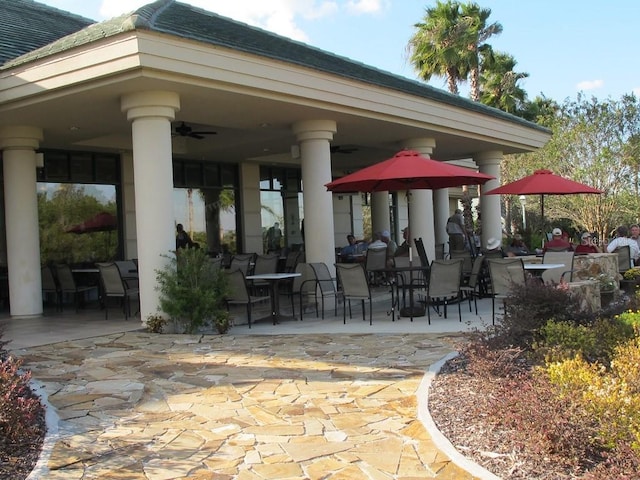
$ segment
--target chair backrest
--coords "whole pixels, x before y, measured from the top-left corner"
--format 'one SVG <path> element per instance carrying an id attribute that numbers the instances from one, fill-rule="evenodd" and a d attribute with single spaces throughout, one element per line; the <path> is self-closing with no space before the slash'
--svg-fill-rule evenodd
<path id="1" fill-rule="evenodd" d="M 253 270 L 253 274 L 265 274 L 276 273 L 279 256 L 278 254 L 268 254 L 266 255 L 260 255 L 256 256 L 255 261 L 255 265 Z"/>
<path id="2" fill-rule="evenodd" d="M 323 295 L 329 294 L 333 294 L 336 292 L 336 288 L 334 280 L 326 264 L 322 262 L 318 263 L 309 263 L 313 271 L 319 288 Z"/>
<path id="3" fill-rule="evenodd" d="M 60 288 L 63 292 L 76 292 L 76 285 L 74 277 L 70 267 L 66 264 L 60 264 L 56 266 L 56 274 Z"/>
<path id="4" fill-rule="evenodd" d="M 233 271 L 236 270 L 240 270 L 245 276 L 249 274 L 250 267 L 252 262 L 254 258 L 254 254 L 239 254 L 233 256 L 230 261 L 229 270 Z"/>
<path id="5" fill-rule="evenodd" d="M 421 269 L 413 272 L 405 271 L 396 272 L 396 275 L 402 279 L 402 285 L 408 285 L 413 283 L 413 285 L 426 285 L 425 270 L 427 269 Z M 414 259 L 410 264 L 408 256 L 394 257 L 395 267 L 400 268 L 412 266 L 412 267 L 423 266 Z"/>
<path id="6" fill-rule="evenodd" d="M 471 273 L 469 277 L 468 284 L 469 287 L 475 288 L 479 281 L 483 266 L 486 259 L 481 255 L 475 257 L 472 268 Z"/>
<path id="7" fill-rule="evenodd" d="M 618 246 L 612 253 L 617 253 L 618 257 L 618 264 L 619 272 L 621 273 L 631 268 L 631 259 L 630 248 L 627 244 L 623 246 Z"/>
<path id="8" fill-rule="evenodd" d="M 523 261 L 520 258 L 508 257 L 506 258 L 491 258 L 487 259 L 491 284 L 491 290 L 494 295 L 505 295 L 509 293 L 514 284 L 524 284 L 526 280 Z"/>
<path id="9" fill-rule="evenodd" d="M 422 266 L 425 267 L 429 267 L 429 262 L 424 245 L 422 238 L 421 237 L 413 240 Z M 443 258 L 444 256 L 444 244 L 442 244 L 443 250 Z"/>
<path id="10" fill-rule="evenodd" d="M 431 298 L 449 297 L 457 295 L 460 289 L 462 274 L 462 269 L 464 261 L 462 258 L 453 259 L 433 260 L 431 264 L 430 271 L 428 294 Z"/>
<path id="11" fill-rule="evenodd" d="M 367 271 L 382 270 L 386 268 L 386 248 L 371 248 L 367 249 L 365 266 Z"/>
<path id="12" fill-rule="evenodd" d="M 209 258 L 209 261 L 212 267 L 214 272 L 219 272 L 223 267 L 223 258 L 219 257 L 220 258 Z"/>
<path id="13" fill-rule="evenodd" d="M 316 286 L 315 275 L 310 265 L 304 262 L 296 264 L 295 272 L 302 275 L 293 278 L 292 292 L 297 293 L 310 294 L 314 294 L 316 290 Z"/>
<path id="14" fill-rule="evenodd" d="M 571 251 L 547 251 L 543 254 L 542 263 L 553 264 L 563 264 L 564 267 L 545 270 L 542 274 L 542 278 L 545 283 L 560 283 L 563 279 L 563 273 L 568 272 L 569 271 L 568 275 L 564 277 L 567 281 L 572 281 L 572 275 L 570 271 L 573 269 L 574 258 L 575 252 Z"/>
<path id="15" fill-rule="evenodd" d="M 463 260 L 463 264 L 462 268 L 464 273 L 469 274 L 473 267 L 473 259 L 469 250 L 450 250 L 450 259 L 457 259 L 459 258 Z"/>
<path id="16" fill-rule="evenodd" d="M 342 287 L 342 291 L 345 298 L 370 298 L 370 291 L 366 273 L 360 264 L 356 263 L 341 263 L 336 265 L 336 267 L 338 278 Z"/>
<path id="17" fill-rule="evenodd" d="M 435 259 L 441 260 L 445 258 L 445 247 L 444 243 L 440 243 L 435 245 Z M 424 246 L 421 247 L 424 249 Z"/>
<path id="18" fill-rule="evenodd" d="M 98 263 L 97 265 L 99 270 L 103 291 L 107 295 L 125 295 L 125 290 L 120 271 L 115 263 Z"/>
<path id="19" fill-rule="evenodd" d="M 58 288 L 52 269 L 46 265 L 41 267 L 42 288 L 43 292 L 57 292 Z"/>
<path id="20" fill-rule="evenodd" d="M 137 275 L 137 267 L 135 263 L 131 260 L 125 260 L 123 261 L 116 261 L 114 262 L 119 270 L 120 274 L 124 277 L 128 276 Z"/>
<path id="21" fill-rule="evenodd" d="M 231 269 L 226 271 L 229 286 L 227 299 L 238 302 L 249 302 L 250 300 L 244 273 L 240 269 L 233 270 Z"/>
<path id="22" fill-rule="evenodd" d="M 300 250 L 291 250 L 287 255 L 285 262 L 284 271 L 288 273 L 290 272 L 294 272 L 298 263 L 301 254 Z"/>

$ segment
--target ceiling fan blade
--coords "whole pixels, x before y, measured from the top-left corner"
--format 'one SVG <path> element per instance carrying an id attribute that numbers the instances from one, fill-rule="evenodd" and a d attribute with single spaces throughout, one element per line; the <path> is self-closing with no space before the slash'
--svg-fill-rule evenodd
<path id="1" fill-rule="evenodd" d="M 214 135 L 218 133 L 215 131 L 194 131 L 193 134 L 206 135 Z"/>
<path id="2" fill-rule="evenodd" d="M 198 139 L 202 139 L 206 138 L 204 136 L 199 134 L 199 132 L 191 132 L 191 133 L 187 135 L 190 136 L 192 138 Z"/>

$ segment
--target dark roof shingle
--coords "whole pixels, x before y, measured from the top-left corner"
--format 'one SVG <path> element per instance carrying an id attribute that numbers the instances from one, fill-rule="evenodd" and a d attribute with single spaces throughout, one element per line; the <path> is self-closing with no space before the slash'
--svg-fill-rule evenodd
<path id="1" fill-rule="evenodd" d="M 9 42 L 15 45 L 10 53 L 15 55 L 0 60 L 5 62 L 0 69 L 5 69 L 126 31 L 137 30 L 149 30 L 220 46 L 305 67 L 455 106 L 546 131 L 544 127 L 495 109 L 423 83 L 393 74 L 272 33 L 174 0 L 158 0 L 142 7 L 131 13 L 98 23 L 39 4 L 31 0 L 0 0 L 0 9 L 4 18 L 4 9 L 13 2 L 19 7 L 8 9 L 15 17 L 14 22 L 21 27 L 20 32 L 7 31 Z M 39 42 L 28 42 L 29 34 L 21 29 L 29 26 L 32 34 L 35 29 L 43 32 Z M 27 21 L 24 15 L 26 6 L 37 15 L 38 21 Z M 49 17 L 49 23 L 42 17 Z"/>
<path id="2" fill-rule="evenodd" d="M 0 0 L 0 65 L 10 60 L 47 45 L 64 36 L 79 31 L 95 21 L 30 0 Z"/>

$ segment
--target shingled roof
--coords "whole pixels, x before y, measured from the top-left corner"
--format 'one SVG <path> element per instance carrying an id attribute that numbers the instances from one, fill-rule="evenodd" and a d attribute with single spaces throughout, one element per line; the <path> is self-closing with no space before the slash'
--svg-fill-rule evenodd
<path id="1" fill-rule="evenodd" d="M 49 44 L 64 36 L 77 32 L 96 21 L 29 0 L 0 0 L 0 65 L 8 61 Z"/>
<path id="2" fill-rule="evenodd" d="M 4 37 L 0 51 L 1 70 L 6 69 L 126 31 L 147 30 L 198 41 L 306 67 L 373 85 L 391 89 L 463 108 L 546 131 L 544 127 L 504 112 L 410 79 L 389 73 L 375 68 L 266 31 L 174 0 L 158 0 L 142 7 L 131 13 L 95 24 L 90 20 L 39 4 L 31 0 L 0 0 L 0 33 Z M 12 12 L 13 20 L 5 21 L 5 10 Z M 9 21 L 20 28 L 9 29 Z M 4 49 L 5 40 L 12 46 Z"/>

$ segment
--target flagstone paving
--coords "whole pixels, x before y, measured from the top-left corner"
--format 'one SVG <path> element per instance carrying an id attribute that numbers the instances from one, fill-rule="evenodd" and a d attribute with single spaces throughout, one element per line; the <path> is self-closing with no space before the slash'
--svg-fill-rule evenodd
<path id="1" fill-rule="evenodd" d="M 140 332 L 128 332 L 29 348 L 17 352 L 42 387 L 59 416 L 59 431 L 52 436 L 35 478 L 58 479 L 138 479 L 155 480 L 178 479 L 374 479 L 477 479 L 456 465 L 438 449 L 417 416 L 417 391 L 428 367 L 452 351 L 451 337 L 444 334 L 363 334 L 255 335 L 157 335 Z"/>

